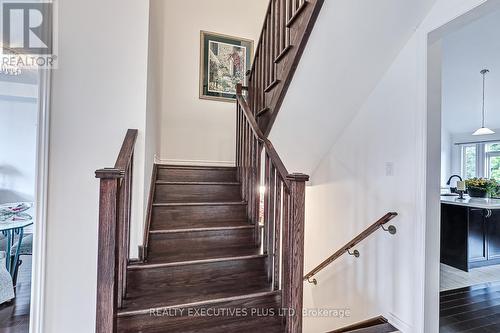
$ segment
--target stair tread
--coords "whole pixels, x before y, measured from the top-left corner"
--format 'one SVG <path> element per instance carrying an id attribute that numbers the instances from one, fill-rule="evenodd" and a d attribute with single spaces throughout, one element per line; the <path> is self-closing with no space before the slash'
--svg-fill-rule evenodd
<path id="1" fill-rule="evenodd" d="M 188 206 L 229 206 L 238 205 L 240 206 L 248 204 L 246 202 L 239 200 L 241 201 L 218 201 L 188 202 L 157 202 L 153 203 L 153 207 L 167 207 Z"/>
<path id="2" fill-rule="evenodd" d="M 180 288 L 173 288 L 166 290 L 155 290 L 150 292 L 146 292 L 126 298 L 120 313 L 125 313 L 133 311 L 140 311 L 146 309 L 169 307 L 173 307 L 196 303 L 226 299 L 254 294 L 269 292 L 272 289 L 270 283 L 262 281 L 264 279 L 256 279 L 253 281 L 243 281 L 236 279 L 232 281 L 228 281 L 223 285 L 215 285 L 212 287 L 208 285 L 196 286 Z"/>
<path id="3" fill-rule="evenodd" d="M 209 333 L 232 332 L 256 332 L 261 331 L 274 333 L 275 332 L 284 332 L 281 327 L 282 317 L 272 315 L 263 317 L 255 314 L 251 315 L 251 309 L 273 309 L 277 314 L 277 309 L 281 308 L 281 292 L 276 291 L 257 294 L 246 295 L 238 298 L 223 299 L 201 305 L 193 305 L 177 308 L 183 312 L 176 311 L 174 316 L 164 315 L 161 311 L 159 315 L 152 315 L 148 309 L 140 314 L 127 315 L 122 312 L 118 314 L 118 331 L 122 333 L 162 333 L 166 332 L 175 333 L 195 333 L 200 332 Z M 248 314 L 243 316 L 238 314 L 217 316 L 202 316 L 196 313 L 190 315 L 188 311 L 197 309 L 247 309 Z"/>
<path id="4" fill-rule="evenodd" d="M 163 185 L 204 185 L 209 186 L 213 185 L 234 186 L 238 186 L 242 185 L 238 182 L 232 181 L 172 181 L 158 180 L 157 179 L 156 184 Z"/>
<path id="5" fill-rule="evenodd" d="M 162 230 L 171 230 L 192 229 L 215 228 L 223 228 L 253 226 L 245 220 L 235 220 L 223 221 L 225 220 L 208 221 L 178 220 L 172 221 L 153 221 L 151 227 L 151 231 Z"/>
<path id="6" fill-rule="evenodd" d="M 188 253 L 180 251 L 176 253 L 169 254 L 153 253 L 149 253 L 148 258 L 148 263 L 154 264 L 163 263 L 171 263 L 191 261 L 202 260 L 227 258 L 244 256 L 259 255 L 260 253 L 260 248 L 254 247 L 242 247 L 230 248 L 224 247 L 226 248 L 216 248 L 197 251 L 190 252 Z"/>
<path id="7" fill-rule="evenodd" d="M 388 323 L 383 323 L 385 324 L 381 324 L 370 327 L 349 331 L 349 332 L 354 333 L 391 333 L 398 332 L 398 330 Z"/>

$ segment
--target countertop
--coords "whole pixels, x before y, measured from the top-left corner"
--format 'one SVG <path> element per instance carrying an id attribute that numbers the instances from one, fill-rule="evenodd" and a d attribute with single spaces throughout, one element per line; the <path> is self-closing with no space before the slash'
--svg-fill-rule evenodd
<path id="1" fill-rule="evenodd" d="M 500 199 L 473 198 L 468 197 L 470 196 L 465 196 L 463 200 L 461 200 L 456 196 L 441 196 L 441 203 L 455 205 L 471 207 L 475 208 L 490 209 L 500 209 Z"/>

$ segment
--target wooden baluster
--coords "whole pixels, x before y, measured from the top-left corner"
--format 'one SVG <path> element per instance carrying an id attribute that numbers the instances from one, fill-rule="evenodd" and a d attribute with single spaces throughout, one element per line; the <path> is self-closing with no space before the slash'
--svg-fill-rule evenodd
<path id="1" fill-rule="evenodd" d="M 123 248 L 124 248 L 122 260 L 122 293 L 118 303 L 120 308 L 122 305 L 121 299 L 126 297 L 127 276 L 127 272 L 128 258 L 130 250 L 130 234 L 131 214 L 132 198 L 132 194 L 134 155 L 132 154 L 128 170 L 125 174 L 124 182 L 125 186 L 125 190 L 124 192 L 126 196 L 125 198 L 124 213 L 125 218 L 124 229 L 124 240 Z"/>
<path id="2" fill-rule="evenodd" d="M 291 279 L 291 270 L 294 268 L 291 266 L 289 246 L 290 242 L 290 215 L 289 210 L 290 194 L 288 188 L 285 191 L 285 198 L 287 198 L 282 221 L 282 228 L 281 232 L 282 242 L 282 249 L 280 253 L 281 257 L 282 273 L 281 283 L 282 297 L 282 307 L 288 311 L 291 309 L 290 306 L 291 302 L 290 298 L 291 292 L 290 293 Z M 285 325 L 289 321 L 289 317 L 285 317 L 283 318 Z M 275 274 L 279 274 L 279 269 L 275 269 Z"/>
<path id="3" fill-rule="evenodd" d="M 287 175 L 287 179 L 290 183 L 290 195 L 289 220 L 286 227 L 286 237 L 283 243 L 285 247 L 283 253 L 284 259 L 287 263 L 286 283 L 284 287 L 288 290 L 285 300 L 288 304 L 284 307 L 295 310 L 294 315 L 287 318 L 286 323 L 285 332 L 289 333 L 302 332 L 302 317 L 303 295 L 303 284 L 304 240 L 305 197 L 305 184 L 309 179 L 308 175 L 298 174 Z"/>
<path id="4" fill-rule="evenodd" d="M 253 132 L 250 132 L 249 140 L 250 146 L 249 172 L 249 198 L 247 207 L 248 211 L 248 215 L 252 223 L 255 223 L 254 216 L 254 202 L 255 198 L 254 181 L 254 174 L 255 152 L 255 146 L 254 148 L 255 142 Z"/>
<path id="5" fill-rule="evenodd" d="M 256 243 L 259 245 L 261 244 L 260 223 L 260 215 L 261 195 L 260 191 L 261 181 L 261 157 L 262 147 L 260 142 L 256 136 L 255 138 L 255 144 L 256 150 L 255 155 L 256 159 L 255 164 L 255 172 L 254 191 L 255 195 L 254 210 L 254 218 L 256 222 L 256 227 L 255 232 L 256 238 L 258 242 Z"/>
<path id="6" fill-rule="evenodd" d="M 116 245 L 118 210 L 117 201 L 119 180 L 122 176 L 119 170 L 113 169 L 104 169 L 96 171 L 96 177 L 100 179 L 99 215 L 98 248 L 97 290 L 96 319 L 96 333 L 107 333 L 116 331 L 116 310 L 118 301 L 117 284 L 117 268 Z"/>
<path id="7" fill-rule="evenodd" d="M 276 170 L 273 164 L 271 162 L 270 171 L 269 184 L 268 209 L 267 213 L 268 217 L 267 231 L 268 235 L 267 239 L 268 241 L 268 251 L 269 257 L 267 270 L 268 274 L 268 280 L 271 282 L 273 278 L 273 262 L 276 258 L 275 253 L 275 249 L 274 245 L 275 243 L 274 239 L 275 235 L 275 218 L 274 214 L 275 212 L 274 208 L 276 203 L 275 197 L 276 191 Z"/>
<path id="8" fill-rule="evenodd" d="M 279 273 L 280 251 L 281 232 L 282 218 L 282 183 L 281 178 L 278 177 L 276 187 L 275 211 L 275 215 L 274 246 L 275 250 L 274 255 L 274 263 L 272 267 L 273 275 L 273 290 L 279 290 Z"/>
<path id="9" fill-rule="evenodd" d="M 118 183 L 117 204 L 117 210 L 116 241 L 117 273 L 116 280 L 117 278 L 117 307 L 120 308 L 122 307 L 122 299 L 121 295 L 123 294 L 123 279 L 124 273 L 123 258 L 125 255 L 123 252 L 124 248 L 123 247 L 125 236 L 125 193 L 124 179 L 120 179 Z"/>
<path id="10" fill-rule="evenodd" d="M 293 14 L 292 1 L 294 0 L 287 0 L 287 12 L 285 26 L 286 26 L 285 31 L 286 29 L 285 40 L 286 47 L 289 47 L 291 44 L 290 28 L 288 26 L 288 21 L 292 18 Z"/>
<path id="11" fill-rule="evenodd" d="M 240 139 L 239 141 L 240 131 L 240 122 L 241 120 L 240 115 L 241 117 L 240 110 L 240 106 L 238 102 L 236 102 L 236 152 L 235 165 L 237 169 L 239 165 L 239 157 L 240 159 L 239 152 L 239 148 L 240 149 L 239 145 Z M 240 179 L 239 175 L 237 170 L 236 174 L 236 178 L 238 182 Z M 241 88 L 241 86 L 237 86 L 237 90 Z"/>
<path id="12" fill-rule="evenodd" d="M 263 220 L 264 226 L 263 249 L 264 254 L 268 254 L 269 248 L 268 239 L 270 235 L 268 231 L 269 215 L 269 210 L 268 212 L 269 204 L 269 197 L 270 193 L 269 189 L 270 185 L 270 160 L 269 155 L 265 151 L 264 174 L 264 186 L 263 184 L 265 190 L 264 195 Z"/>
<path id="13" fill-rule="evenodd" d="M 263 47 L 264 44 L 261 45 L 262 62 L 260 74 L 259 73 L 261 80 L 260 78 L 259 97 L 260 101 L 259 102 L 259 108 L 260 109 L 256 110 L 257 112 L 261 110 L 265 107 L 265 95 L 264 91 L 265 87 L 265 72 L 266 74 L 265 65 L 265 57 L 264 55 L 265 51 Z"/>
<path id="14" fill-rule="evenodd" d="M 271 0 L 271 15 L 269 18 L 269 40 L 268 51 L 269 57 L 268 61 L 269 65 L 269 82 L 267 86 L 270 86 L 274 81 L 274 59 L 275 37 L 275 0 Z"/>
<path id="15" fill-rule="evenodd" d="M 242 178 L 242 198 L 245 202 L 246 200 L 246 186 L 247 182 L 246 171 L 246 166 L 248 154 L 247 149 L 246 134 L 248 129 L 248 125 L 246 121 L 244 123 L 242 136 L 242 140 L 243 154 L 241 170 Z"/>

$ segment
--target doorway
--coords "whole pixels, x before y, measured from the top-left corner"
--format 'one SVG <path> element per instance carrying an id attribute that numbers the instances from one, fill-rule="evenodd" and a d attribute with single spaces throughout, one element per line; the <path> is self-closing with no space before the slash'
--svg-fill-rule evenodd
<path id="1" fill-rule="evenodd" d="M 48 144 L 48 120 L 49 74 L 47 70 L 28 68 L 2 67 L 0 74 L 0 264 L 0 331 L 4 331 L 20 333 L 41 332 L 44 265 L 45 206 L 45 193 L 47 176 Z"/>
<path id="2" fill-rule="evenodd" d="M 439 224 L 438 246 L 432 246 L 439 255 L 439 288 L 440 332 L 471 332 L 500 331 L 500 299 L 498 295 L 500 291 L 500 247 L 500 185 L 493 180 L 500 171 L 500 129 L 500 97 L 495 92 L 500 85 L 500 43 L 497 37 L 500 32 L 500 6 L 490 1 L 428 34 L 428 153 L 427 177 L 431 190 L 427 194 L 427 223 Z M 475 132 L 488 126 L 494 133 L 484 134 Z M 483 81 L 485 85 L 485 118 L 482 111 L 483 98 Z"/>

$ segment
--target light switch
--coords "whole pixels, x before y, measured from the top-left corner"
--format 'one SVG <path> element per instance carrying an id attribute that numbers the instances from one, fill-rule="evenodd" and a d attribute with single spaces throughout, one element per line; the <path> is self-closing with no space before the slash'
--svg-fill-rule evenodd
<path id="1" fill-rule="evenodd" d="M 393 175 L 394 177 L 394 163 L 392 162 L 386 162 L 385 168 L 386 170 L 386 176 L 392 177 Z"/>

